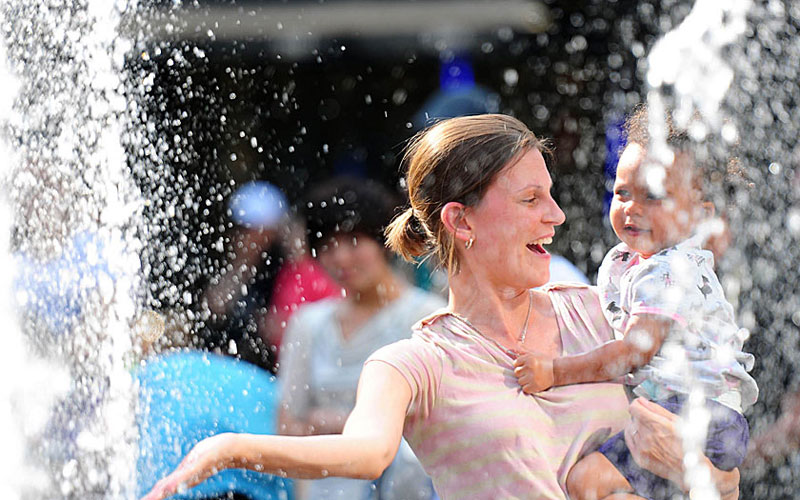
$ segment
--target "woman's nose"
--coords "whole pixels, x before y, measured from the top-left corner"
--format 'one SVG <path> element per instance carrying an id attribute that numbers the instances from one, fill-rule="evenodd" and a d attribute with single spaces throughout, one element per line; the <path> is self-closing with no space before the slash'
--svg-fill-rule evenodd
<path id="1" fill-rule="evenodd" d="M 555 226 L 563 224 L 565 221 L 565 214 L 555 200 L 551 198 L 550 210 L 548 212 L 548 217 L 547 221 Z"/>

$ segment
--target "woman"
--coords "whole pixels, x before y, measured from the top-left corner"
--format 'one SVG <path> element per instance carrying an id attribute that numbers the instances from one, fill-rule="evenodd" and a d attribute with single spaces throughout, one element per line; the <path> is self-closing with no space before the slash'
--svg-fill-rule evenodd
<path id="1" fill-rule="evenodd" d="M 355 404 L 358 379 L 364 363 L 370 354 L 381 347 L 410 336 L 412 327 L 419 320 L 445 305 L 442 298 L 410 285 L 394 271 L 385 244 L 383 230 L 389 222 L 396 206 L 393 195 L 380 184 L 362 179 L 342 177 L 330 180 L 312 190 L 305 203 L 312 251 L 325 269 L 343 289 L 343 295 L 300 307 L 288 326 L 278 375 L 281 382 L 280 434 L 296 435 L 341 434 L 348 414 Z M 432 493 L 430 482 L 408 446 L 404 445 L 395 461 L 374 488 L 372 481 L 338 478 L 328 478 L 310 482 L 306 497 L 317 500 L 338 499 L 356 500 L 374 498 L 376 489 L 379 497 L 413 500 L 431 499 Z"/>
<path id="2" fill-rule="evenodd" d="M 609 433 L 624 428 L 630 411 L 631 421 L 626 430 L 634 459 L 657 475 L 680 480 L 684 462 L 672 416 L 639 399 L 628 407 L 621 385 L 593 384 L 564 387 L 534 396 L 523 395 L 513 375 L 514 353 L 524 349 L 554 355 L 584 351 L 613 338 L 592 289 L 586 287 L 533 289 L 547 282 L 549 257 L 542 245 L 548 243 L 565 217 L 550 195 L 551 180 L 543 159 L 541 142 L 519 121 L 502 115 L 479 115 L 445 120 L 417 136 L 407 154 L 407 183 L 411 207 L 392 222 L 388 244 L 406 258 L 434 253 L 448 270 L 450 283 L 448 311 L 431 317 L 416 329 L 413 337 L 388 346 L 373 355 L 362 370 L 356 406 L 346 422 L 342 435 L 305 437 L 221 435 L 199 443 L 175 472 L 159 483 L 149 498 L 162 498 L 184 484 L 194 484 L 221 468 L 243 467 L 300 477 L 342 476 L 376 478 L 390 462 L 404 433 L 443 498 L 536 498 L 565 499 L 564 480 L 571 466 Z M 728 473 L 710 469 L 725 498 L 738 498 L 738 470 Z"/>

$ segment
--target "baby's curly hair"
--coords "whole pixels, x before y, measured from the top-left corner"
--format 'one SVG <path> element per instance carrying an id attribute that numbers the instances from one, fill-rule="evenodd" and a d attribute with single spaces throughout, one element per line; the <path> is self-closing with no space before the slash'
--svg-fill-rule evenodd
<path id="1" fill-rule="evenodd" d="M 666 143 L 675 154 L 684 153 L 688 155 L 694 165 L 696 178 L 705 197 L 714 203 L 718 210 L 726 208 L 733 202 L 734 194 L 738 189 L 751 189 L 754 184 L 748 177 L 738 158 L 734 153 L 737 147 L 736 143 L 726 146 L 713 141 L 710 135 L 700 140 L 693 138 L 688 128 L 676 126 L 671 110 L 665 111 Z M 646 149 L 651 140 L 650 123 L 648 106 L 642 103 L 626 119 L 624 127 L 628 143 L 636 143 Z M 701 120 L 700 114 L 694 114 L 689 121 L 689 126 Z"/>

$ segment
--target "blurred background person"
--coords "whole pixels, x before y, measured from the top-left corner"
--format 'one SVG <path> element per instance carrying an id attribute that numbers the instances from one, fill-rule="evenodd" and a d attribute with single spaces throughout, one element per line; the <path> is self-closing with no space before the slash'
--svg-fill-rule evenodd
<path id="1" fill-rule="evenodd" d="M 14 252 L 8 263 L 14 274 L 12 288 L 25 334 L 31 348 L 45 362 L 31 366 L 36 372 L 35 377 L 47 386 L 34 392 L 37 399 L 51 405 L 49 412 L 40 414 L 40 427 L 28 446 L 36 452 L 37 465 L 56 474 L 68 469 L 75 484 L 87 481 L 105 464 L 106 450 L 101 446 L 86 446 L 86 437 L 105 433 L 104 420 L 108 410 L 107 402 L 113 397 L 108 377 L 102 367 L 109 354 L 103 348 L 109 340 L 109 319 L 114 313 L 112 298 L 123 296 L 125 283 L 132 278 L 134 263 L 124 258 L 125 243 L 115 232 L 94 228 L 73 228 L 68 225 L 64 214 L 57 208 L 47 213 L 48 224 L 60 230 L 50 232 L 50 238 L 41 242 L 31 240 L 31 229 L 26 222 L 14 228 Z M 55 203 L 50 198 L 34 204 L 51 208 Z M 64 469 L 64 464 L 74 464 L 71 468 Z M 4 380 L 13 386 L 15 381 Z"/>
<path id="2" fill-rule="evenodd" d="M 747 475 L 763 475 L 768 467 L 778 467 L 785 464 L 795 468 L 800 462 L 798 455 L 800 448 L 800 391 L 790 391 L 783 399 L 777 419 L 760 433 L 753 435 L 748 447 L 748 453 L 742 467 Z"/>
<path id="3" fill-rule="evenodd" d="M 410 336 L 412 325 L 446 303 L 441 297 L 412 286 L 392 266 L 389 252 L 384 245 L 383 230 L 391 218 L 396 205 L 395 196 L 378 182 L 339 176 L 317 186 L 308 193 L 306 207 L 311 248 L 323 266 L 343 289 L 342 295 L 302 306 L 290 320 L 283 347 L 279 376 L 282 400 L 279 413 L 280 433 L 291 435 L 340 434 L 347 416 L 354 406 L 358 378 L 364 362 L 370 354 L 382 346 Z M 377 482 L 339 478 L 329 478 L 308 482 L 307 499 L 429 499 L 434 495 L 432 486 L 407 444 L 403 442 L 393 464 Z"/>
<path id="4" fill-rule="evenodd" d="M 266 313 L 259 317 L 258 328 L 259 336 L 274 354 L 275 362 L 280 363 L 280 348 L 288 321 L 301 305 L 332 296 L 341 296 L 342 289 L 310 254 L 308 247 L 305 222 L 301 216 L 292 216 L 287 223 L 284 250 L 286 254 L 284 262 L 277 273 Z"/>
<path id="5" fill-rule="evenodd" d="M 551 254 L 550 271 L 550 282 L 576 282 L 586 284 L 591 284 L 589 280 L 584 273 L 571 262 L 561 255 Z"/>
<path id="6" fill-rule="evenodd" d="M 236 226 L 231 237 L 230 263 L 205 291 L 203 301 L 210 313 L 203 335 L 210 348 L 216 348 L 251 362 L 274 373 L 277 367 L 278 348 L 286 322 L 299 303 L 316 300 L 338 292 L 338 288 L 322 269 L 307 256 L 302 228 L 298 229 L 298 223 L 290 214 L 287 198 L 276 186 L 264 181 L 254 181 L 244 185 L 235 192 L 229 203 L 230 217 Z"/>

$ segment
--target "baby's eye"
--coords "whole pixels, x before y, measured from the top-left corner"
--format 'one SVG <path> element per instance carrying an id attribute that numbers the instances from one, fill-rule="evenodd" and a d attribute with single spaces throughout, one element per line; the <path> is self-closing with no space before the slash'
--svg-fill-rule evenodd
<path id="1" fill-rule="evenodd" d="M 619 189 L 615 191 L 615 195 L 621 198 L 626 198 L 630 197 L 630 192 L 624 189 Z"/>

